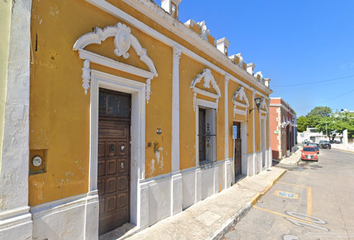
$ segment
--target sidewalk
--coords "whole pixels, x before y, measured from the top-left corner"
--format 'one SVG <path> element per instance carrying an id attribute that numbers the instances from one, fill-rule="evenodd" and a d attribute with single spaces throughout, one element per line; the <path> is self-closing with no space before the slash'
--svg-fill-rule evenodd
<path id="1" fill-rule="evenodd" d="M 301 157 L 301 153 L 302 147 L 298 146 L 297 150 L 296 152 L 291 154 L 289 157 L 283 159 L 278 163 L 284 164 L 297 165 L 297 164 L 300 160 Z"/>
<path id="2" fill-rule="evenodd" d="M 263 171 L 258 175 L 253 177 L 245 178 L 239 181 L 231 187 L 214 196 L 208 198 L 194 205 L 182 212 L 172 217 L 167 218 L 144 230 L 126 239 L 133 240 L 153 239 L 158 240 L 193 239 L 220 239 L 239 221 L 244 217 L 251 208 L 271 187 L 286 171 L 280 168 L 274 167 L 269 171 Z M 109 240 L 116 239 L 111 237 Z"/>
<path id="3" fill-rule="evenodd" d="M 345 151 L 354 152 L 354 144 L 346 144 L 348 145 L 340 144 L 331 144 L 331 148 L 337 150 L 341 150 Z"/>

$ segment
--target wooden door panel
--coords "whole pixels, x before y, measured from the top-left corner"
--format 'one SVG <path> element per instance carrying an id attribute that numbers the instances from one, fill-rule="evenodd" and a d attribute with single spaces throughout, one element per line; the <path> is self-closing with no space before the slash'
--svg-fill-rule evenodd
<path id="1" fill-rule="evenodd" d="M 108 138 L 118 139 L 121 138 L 125 138 L 127 137 L 127 133 L 126 129 L 109 129 L 111 128 L 104 129 L 100 128 L 102 129 L 99 129 L 99 135 L 102 136 L 106 136 Z"/>
<path id="2" fill-rule="evenodd" d="M 105 175 L 106 170 L 105 165 L 105 161 L 99 160 L 98 163 L 98 177 L 106 176 Z"/>
<path id="3" fill-rule="evenodd" d="M 104 213 L 105 213 L 105 198 L 104 197 L 100 197 L 99 200 L 99 213 L 100 215 Z"/>
<path id="4" fill-rule="evenodd" d="M 107 155 L 105 156 L 109 157 L 112 157 L 117 156 L 117 142 L 106 142 L 106 149 Z"/>
<path id="5" fill-rule="evenodd" d="M 240 175 L 242 172 L 242 165 L 241 167 L 242 160 L 242 156 L 241 147 L 242 147 L 241 143 L 241 139 L 235 139 L 235 176 Z"/>
<path id="6" fill-rule="evenodd" d="M 106 182 L 105 184 L 105 179 L 98 179 L 97 184 L 99 197 L 100 196 L 105 194 L 105 186 Z"/>
<path id="7" fill-rule="evenodd" d="M 116 195 L 113 195 L 106 198 L 107 199 L 106 202 L 106 207 L 107 211 L 105 212 L 111 212 L 117 209 L 117 199 Z"/>
<path id="8" fill-rule="evenodd" d="M 115 193 L 117 189 L 117 181 L 116 177 L 109 177 L 111 178 L 107 178 L 106 183 L 106 189 L 105 194 Z"/>
<path id="9" fill-rule="evenodd" d="M 127 173 L 129 171 L 128 160 L 126 159 L 119 159 L 118 162 L 118 172 L 121 173 Z"/>
<path id="10" fill-rule="evenodd" d="M 106 163 L 107 175 L 113 175 L 117 174 L 117 160 L 115 159 L 109 159 L 111 160 L 107 160 Z"/>
<path id="11" fill-rule="evenodd" d="M 117 207 L 119 208 L 123 208 L 127 206 L 129 198 L 130 197 L 126 194 L 128 193 L 122 193 L 118 195 L 118 203 Z"/>
<path id="12" fill-rule="evenodd" d="M 104 157 L 105 155 L 105 143 L 103 142 L 99 142 L 98 147 L 98 157 Z"/>
<path id="13" fill-rule="evenodd" d="M 127 148 L 128 150 L 127 146 L 127 142 L 120 142 L 122 141 L 118 142 L 119 149 L 118 152 L 119 155 L 122 156 L 128 155 Z"/>
<path id="14" fill-rule="evenodd" d="M 128 183 L 128 177 L 126 176 L 122 176 L 118 178 L 118 190 L 121 191 L 127 190 L 129 186 Z"/>

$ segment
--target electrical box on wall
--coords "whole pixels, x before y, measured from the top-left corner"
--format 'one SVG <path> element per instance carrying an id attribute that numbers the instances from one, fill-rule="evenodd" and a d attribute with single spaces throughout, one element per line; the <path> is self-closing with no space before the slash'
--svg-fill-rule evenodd
<path id="1" fill-rule="evenodd" d="M 42 150 L 30 150 L 29 169 L 29 174 L 32 175 L 36 174 L 45 173 L 46 171 L 46 160 L 47 150 L 40 149 Z"/>

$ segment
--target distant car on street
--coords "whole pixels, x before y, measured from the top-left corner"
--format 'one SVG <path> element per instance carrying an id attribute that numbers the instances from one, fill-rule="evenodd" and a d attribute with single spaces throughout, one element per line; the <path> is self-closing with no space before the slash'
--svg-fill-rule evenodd
<path id="1" fill-rule="evenodd" d="M 317 154 L 319 154 L 319 149 L 320 147 L 318 143 L 314 143 L 310 142 L 311 143 L 308 143 L 303 147 L 308 146 L 313 146 L 316 150 Z"/>
<path id="2" fill-rule="evenodd" d="M 305 160 L 318 161 L 319 158 L 318 157 L 317 151 L 315 147 L 313 146 L 305 146 L 304 146 L 302 151 L 301 149 L 301 160 Z"/>
<path id="3" fill-rule="evenodd" d="M 329 143 L 333 143 L 338 144 L 341 142 L 338 140 L 330 140 Z"/>
<path id="4" fill-rule="evenodd" d="M 330 145 L 329 141 L 325 140 L 321 140 L 319 143 L 320 148 L 331 149 L 331 143 Z"/>
<path id="5" fill-rule="evenodd" d="M 309 139 L 305 139 L 304 141 L 303 139 L 303 144 L 307 144 L 312 142 L 313 141 Z"/>

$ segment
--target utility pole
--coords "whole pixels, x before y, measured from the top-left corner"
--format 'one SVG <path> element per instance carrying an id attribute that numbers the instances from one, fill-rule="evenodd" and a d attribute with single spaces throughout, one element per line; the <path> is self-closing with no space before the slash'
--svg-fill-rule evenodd
<path id="1" fill-rule="evenodd" d="M 328 137 L 327 128 L 327 120 L 326 123 L 326 137 Z"/>

